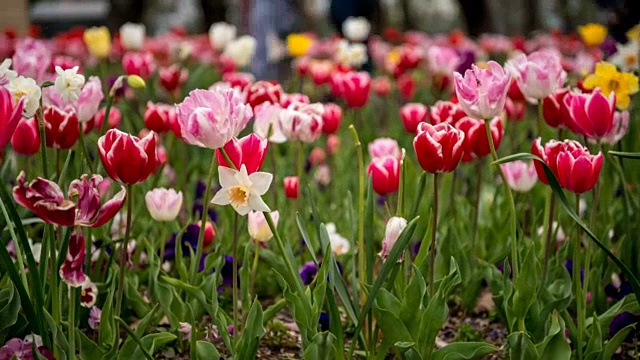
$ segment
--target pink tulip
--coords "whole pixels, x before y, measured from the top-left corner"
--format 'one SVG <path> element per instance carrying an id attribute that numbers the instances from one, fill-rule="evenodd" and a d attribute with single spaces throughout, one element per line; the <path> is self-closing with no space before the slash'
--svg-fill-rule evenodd
<path id="1" fill-rule="evenodd" d="M 466 116 L 466 114 L 459 105 L 450 101 L 443 101 L 439 100 L 432 106 L 430 108 L 429 120 L 431 124 L 436 125 L 440 123 L 446 122 L 452 125 L 454 125 L 461 119 Z"/>
<path id="2" fill-rule="evenodd" d="M 124 70 L 127 75 L 137 75 L 145 79 L 149 79 L 155 70 L 156 66 L 155 61 L 152 54 L 149 52 L 139 53 L 141 52 L 128 52 L 123 55 L 122 60 L 122 65 Z"/>
<path id="3" fill-rule="evenodd" d="M 568 100 L 566 100 L 569 104 L 569 110 L 572 120 L 579 128 L 581 134 L 593 139 L 599 139 L 607 135 L 611 130 L 613 126 L 613 119 L 615 111 L 616 98 L 613 91 L 608 98 L 599 91 L 601 90 L 597 89 L 589 94 L 570 94 Z"/>
<path id="4" fill-rule="evenodd" d="M 377 157 L 372 160 L 368 167 L 367 173 L 372 179 L 372 186 L 374 191 L 381 196 L 385 196 L 398 190 L 400 177 L 400 162 L 396 157 L 390 156 L 384 157 Z"/>
<path id="5" fill-rule="evenodd" d="M 343 75 L 343 91 L 342 96 L 346 103 L 351 108 L 361 108 L 366 105 L 369 97 L 371 82 L 370 75 L 366 72 L 351 72 Z"/>
<path id="6" fill-rule="evenodd" d="M 282 133 L 290 140 L 295 141 L 301 141 L 306 143 L 310 143 L 318 139 L 322 132 L 323 121 L 322 116 L 324 112 L 323 104 L 315 103 L 313 104 L 300 104 L 296 106 L 293 104 L 288 108 L 281 111 L 279 115 L 279 122 Z"/>
<path id="7" fill-rule="evenodd" d="M 322 132 L 325 134 L 333 134 L 339 129 L 342 118 L 342 108 L 334 103 L 329 103 L 324 105 L 323 122 Z"/>
<path id="8" fill-rule="evenodd" d="M 205 90 L 197 89 L 190 92 L 183 102 L 177 106 L 178 122 L 180 126 L 182 138 L 189 144 L 212 149 L 216 149 L 223 146 L 244 129 L 253 115 L 251 107 L 243 102 L 242 95 L 233 89 L 227 89 Z"/>
<path id="9" fill-rule="evenodd" d="M 389 138 L 379 138 L 369 143 L 368 148 L 369 155 L 372 159 L 380 157 L 392 156 L 399 159 L 403 156 L 397 141 L 393 139 Z"/>
<path id="10" fill-rule="evenodd" d="M 183 197 L 182 192 L 177 192 L 173 189 L 157 188 L 146 193 L 145 200 L 147 208 L 153 220 L 166 222 L 175 220 L 179 213 L 182 205 Z"/>
<path id="11" fill-rule="evenodd" d="M 34 79 L 39 83 L 43 81 L 46 73 L 51 63 L 52 53 L 46 41 L 30 38 L 25 38 L 17 41 L 14 54 L 12 58 L 13 69 L 20 75 Z"/>
<path id="12" fill-rule="evenodd" d="M 255 133 L 252 133 L 240 139 L 234 138 L 223 147 L 229 158 L 236 168 L 240 169 L 242 165 L 245 165 L 247 173 L 250 174 L 259 171 L 263 163 L 267 153 L 268 145 L 268 141 Z M 218 148 L 216 151 L 217 160 L 220 166 L 231 167 L 226 160 Z"/>
<path id="13" fill-rule="evenodd" d="M 104 96 L 102 89 L 102 85 L 99 78 L 95 76 L 91 76 L 87 82 L 86 82 L 81 91 L 78 99 L 76 103 L 76 112 L 77 110 L 78 121 L 82 123 L 90 121 L 98 111 L 100 103 L 103 100 Z"/>
<path id="14" fill-rule="evenodd" d="M 253 131 L 264 138 L 269 137 L 269 141 L 273 143 L 281 143 L 286 142 L 287 138 L 282 132 L 280 125 L 279 117 L 283 109 L 279 104 L 272 104 L 266 103 L 257 107 L 255 111 L 255 118 L 253 127 Z"/>
<path id="15" fill-rule="evenodd" d="M 406 103 L 400 110 L 401 119 L 404 127 L 407 132 L 411 134 L 415 134 L 418 126 L 422 122 L 427 122 L 429 113 L 428 109 L 425 105 L 418 103 Z"/>
<path id="16" fill-rule="evenodd" d="M 452 76 L 453 73 L 457 68 L 461 61 L 457 51 L 449 47 L 431 46 L 426 53 L 427 66 L 430 72 L 434 75 L 446 76 L 447 77 Z"/>
<path id="17" fill-rule="evenodd" d="M 610 131 L 601 138 L 600 141 L 601 142 L 608 145 L 614 145 L 618 143 L 624 136 L 627 133 L 629 125 L 629 111 L 615 111 L 613 118 L 613 125 Z M 16 129 L 16 134 L 18 131 Z"/>
<path id="18" fill-rule="evenodd" d="M 40 144 L 41 139 L 37 119 L 34 117 L 30 118 L 25 118 L 21 119 L 11 139 L 12 148 L 17 153 L 23 155 L 35 155 L 39 151 L 41 143 Z"/>
<path id="19" fill-rule="evenodd" d="M 537 176 L 535 166 L 533 162 L 527 162 L 519 160 L 499 165 L 501 168 L 507 180 L 508 185 L 514 190 L 520 192 L 527 192 L 533 188 L 537 181 Z"/>
<path id="20" fill-rule="evenodd" d="M 462 159 L 465 134 L 447 123 L 441 123 L 437 125 L 433 125 L 426 123 L 421 123 L 418 128 L 416 137 L 414 138 L 413 145 L 419 163 L 425 172 L 433 173 L 452 172 L 458 165 Z"/>
<path id="21" fill-rule="evenodd" d="M 22 117 L 25 100 L 24 98 L 20 99 L 15 105 L 14 103 L 12 94 L 4 87 L 0 85 L 0 150 L 4 149 L 11 139 Z"/>
<path id="22" fill-rule="evenodd" d="M 462 108 L 470 117 L 478 119 L 491 119 L 501 114 L 504 109 L 504 105 L 506 100 L 506 95 L 509 88 L 511 77 L 499 64 L 494 61 L 488 61 L 488 70 L 472 64 L 472 68 L 466 71 L 464 77 L 458 72 L 454 73 L 454 80 L 456 93 L 459 103 Z"/>
<path id="23" fill-rule="evenodd" d="M 540 100 L 554 93 L 564 85 L 567 75 L 562 66 L 561 61 L 561 56 L 557 51 L 551 50 L 540 50 L 527 55 L 520 52 L 508 61 L 505 66 L 508 71 L 512 74 L 524 96 L 529 99 Z"/>
<path id="24" fill-rule="evenodd" d="M 223 74 L 222 79 L 223 81 L 228 83 L 231 87 L 236 89 L 241 92 L 244 92 L 255 80 L 254 75 L 250 73 L 240 72 L 231 72 Z"/>
<path id="25" fill-rule="evenodd" d="M 280 104 L 282 108 L 286 108 L 290 106 L 291 104 L 296 103 L 302 103 L 309 104 L 311 103 L 310 98 L 306 95 L 299 93 L 285 94 L 283 93 L 280 99 Z"/>

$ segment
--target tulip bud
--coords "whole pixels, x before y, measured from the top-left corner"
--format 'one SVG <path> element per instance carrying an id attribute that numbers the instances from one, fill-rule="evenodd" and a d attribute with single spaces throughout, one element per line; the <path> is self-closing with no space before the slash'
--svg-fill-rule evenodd
<path id="1" fill-rule="evenodd" d="M 284 189 L 286 197 L 292 199 L 297 199 L 299 195 L 299 178 L 296 176 L 289 176 L 284 178 Z"/>
<path id="2" fill-rule="evenodd" d="M 246 166 L 247 173 L 251 174 L 259 170 L 265 159 L 268 147 L 268 141 L 255 133 L 252 133 L 240 139 L 234 138 L 225 145 L 224 148 L 227 155 L 236 168 L 240 169 L 242 165 Z M 231 166 L 218 148 L 216 154 L 218 162 L 221 166 L 231 167 Z"/>
<path id="3" fill-rule="evenodd" d="M 127 78 L 127 83 L 130 87 L 134 88 L 139 89 L 145 88 L 146 86 L 144 79 L 137 75 L 128 75 Z"/>
<path id="4" fill-rule="evenodd" d="M 381 251 L 378 255 L 384 260 L 386 260 L 394 245 L 402 232 L 407 225 L 407 220 L 401 217 L 391 217 L 387 222 L 385 232 L 385 236 L 382 242 L 382 247 Z M 399 262 L 403 261 L 401 257 L 398 261 Z"/>
<path id="5" fill-rule="evenodd" d="M 342 108 L 334 103 L 329 103 L 324 105 L 323 121 L 323 125 L 322 132 L 325 134 L 333 134 L 339 129 L 342 118 Z"/>
<path id="6" fill-rule="evenodd" d="M 569 90 L 565 89 L 562 89 L 548 96 L 543 99 L 543 115 L 544 119 L 549 126 L 556 128 L 560 126 L 565 125 L 570 116 L 569 110 L 564 101 L 564 98 L 569 94 Z"/>
<path id="7" fill-rule="evenodd" d="M 314 147 L 316 148 L 313 148 L 309 156 L 309 163 L 313 166 L 323 164 L 326 160 L 326 154 L 323 148 L 318 147 Z"/>
<path id="8" fill-rule="evenodd" d="M 340 148 L 341 142 L 340 138 L 338 135 L 332 134 L 327 137 L 327 150 L 332 156 L 337 154 Z"/>
<path id="9" fill-rule="evenodd" d="M 19 154 L 28 156 L 38 153 L 40 146 L 40 134 L 36 117 L 31 118 L 25 118 L 21 119 L 11 139 L 11 143 L 14 151 Z"/>
<path id="10" fill-rule="evenodd" d="M 406 101 L 411 101 L 415 95 L 416 89 L 415 82 L 413 78 L 408 74 L 404 74 L 397 78 L 396 85 L 398 90 L 402 97 Z"/>
<path id="11" fill-rule="evenodd" d="M 157 188 L 146 193 L 145 198 L 147 208 L 152 218 L 157 221 L 165 221 L 163 222 L 173 221 L 178 215 L 181 208 L 183 197 L 182 192 L 177 192 L 173 189 Z"/>
<path id="12" fill-rule="evenodd" d="M 379 195 L 384 196 L 397 191 L 399 187 L 400 173 L 400 162 L 398 158 L 391 156 L 386 156 L 381 158 L 379 157 L 372 160 L 368 167 L 368 175 L 372 177 L 373 190 Z"/>
<path id="13" fill-rule="evenodd" d="M 520 192 L 527 192 L 533 188 L 537 181 L 537 177 L 534 163 L 529 163 L 519 160 L 499 165 L 501 168 L 505 176 L 508 184 L 513 190 Z"/>
<path id="14" fill-rule="evenodd" d="M 363 72 L 352 72 L 343 75 L 342 79 L 343 85 L 343 91 L 342 96 L 346 103 L 351 108 L 361 108 L 365 106 L 368 100 L 371 84 L 370 74 Z"/>
<path id="15" fill-rule="evenodd" d="M 377 96 L 382 97 L 386 97 L 391 91 L 391 86 L 388 79 L 385 77 L 376 77 L 372 82 L 372 89 Z"/>
<path id="16" fill-rule="evenodd" d="M 213 241 L 215 236 L 215 231 L 212 222 L 208 221 L 205 224 L 205 232 L 203 242 L 203 247 L 207 247 L 212 244 Z M 196 224 L 200 230 L 201 227 L 201 222 L 198 221 Z"/>
<path id="17" fill-rule="evenodd" d="M 266 220 L 264 213 L 257 211 L 252 211 L 248 213 L 248 231 L 252 239 L 257 242 L 265 242 L 269 240 L 274 236 Z M 274 224 L 277 228 L 279 217 L 279 211 L 272 211 L 271 214 Z"/>
<path id="18" fill-rule="evenodd" d="M 428 109 L 425 105 L 418 103 L 408 103 L 403 106 L 400 110 L 401 119 L 404 127 L 407 132 L 411 134 L 415 134 L 418 126 L 422 122 L 426 122 L 428 119 Z"/>

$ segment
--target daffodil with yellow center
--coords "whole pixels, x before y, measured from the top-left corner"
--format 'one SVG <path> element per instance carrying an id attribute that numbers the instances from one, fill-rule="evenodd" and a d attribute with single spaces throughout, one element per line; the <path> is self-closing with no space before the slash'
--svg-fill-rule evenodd
<path id="1" fill-rule="evenodd" d="M 314 43 L 314 39 L 309 36 L 305 34 L 299 33 L 294 33 L 287 36 L 287 45 L 288 53 L 293 57 L 300 57 L 306 55 L 308 51 Z"/>
<path id="2" fill-rule="evenodd" d="M 623 110 L 628 108 L 630 103 L 630 96 L 639 91 L 639 84 L 638 77 L 631 73 L 619 72 L 613 64 L 606 62 L 599 62 L 596 66 L 595 73 L 589 75 L 584 79 L 583 86 L 587 89 L 591 89 L 600 88 L 603 94 L 607 96 L 613 91 L 616 96 L 616 105 L 618 109 Z"/>
<path id="3" fill-rule="evenodd" d="M 582 26 L 578 26 L 577 30 L 583 41 L 586 46 L 592 47 L 596 47 L 603 43 L 606 39 L 608 34 L 607 28 L 603 25 L 595 23 L 590 23 Z"/>
<path id="4" fill-rule="evenodd" d="M 265 172 L 256 172 L 248 175 L 245 165 L 243 164 L 239 171 L 230 168 L 219 166 L 219 178 L 222 189 L 217 192 L 211 202 L 212 204 L 223 205 L 231 205 L 237 213 L 243 216 L 248 214 L 251 211 L 271 211 L 261 197 L 267 192 L 272 181 L 273 175 Z"/>
<path id="5" fill-rule="evenodd" d="M 85 30 L 83 37 L 84 42 L 89 52 L 94 56 L 98 58 L 105 58 L 109 56 L 111 49 L 111 36 L 109 31 L 107 27 L 103 26 L 99 27 L 93 27 Z"/>

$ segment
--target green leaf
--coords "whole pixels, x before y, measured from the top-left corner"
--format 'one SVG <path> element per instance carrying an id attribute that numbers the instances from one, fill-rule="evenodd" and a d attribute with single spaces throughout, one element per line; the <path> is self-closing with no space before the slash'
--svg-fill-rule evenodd
<path id="1" fill-rule="evenodd" d="M 300 213 L 296 213 L 296 223 L 297 225 L 304 242 L 309 249 L 309 254 L 311 255 L 312 259 L 316 265 L 317 266 L 319 262 L 316 256 L 316 252 L 310 238 L 307 230 L 305 226 L 304 221 L 301 216 Z"/>
<path id="2" fill-rule="evenodd" d="M 537 282 L 539 279 L 539 273 L 536 261 L 535 252 L 533 247 L 529 247 L 523 263 L 522 264 L 522 268 L 528 270 L 522 272 L 516 281 L 515 292 L 512 299 L 513 310 L 517 319 L 524 319 L 526 316 L 529 308 L 536 299 Z"/>
<path id="3" fill-rule="evenodd" d="M 211 343 L 206 341 L 196 341 L 197 360 L 205 360 L 218 359 L 221 357 L 218 351 L 215 346 Z"/>
<path id="4" fill-rule="evenodd" d="M 163 333 L 157 333 L 144 336 L 141 340 L 142 345 L 152 355 L 163 348 L 168 344 L 177 339 L 176 335 L 169 333 L 165 332 Z M 130 359 L 138 359 L 144 356 L 143 351 L 138 347 Z"/>
<path id="5" fill-rule="evenodd" d="M 567 360 L 571 359 L 571 348 L 565 336 L 565 328 L 563 320 L 559 318 L 558 313 L 554 312 L 551 316 L 549 329 L 547 335 L 543 341 L 536 345 L 537 352 L 540 354 L 541 359 L 558 360 Z"/>
<path id="6" fill-rule="evenodd" d="M 265 332 L 263 325 L 263 311 L 260 302 L 255 298 L 248 314 L 246 322 L 239 340 L 236 344 L 234 358 L 243 359 L 252 359 L 256 358 L 260 340 L 264 336 Z"/>
<path id="7" fill-rule="evenodd" d="M 44 312 L 45 320 L 48 326 L 50 332 L 54 341 L 54 345 L 60 357 L 64 359 L 68 358 L 69 349 L 69 345 L 66 337 L 64 332 L 55 323 L 52 316 L 45 310 Z"/>
<path id="8" fill-rule="evenodd" d="M 86 336 L 80 329 L 76 329 L 76 336 L 79 341 L 79 351 L 81 359 L 100 359 L 106 352 L 97 344 Z"/>
<path id="9" fill-rule="evenodd" d="M 601 360 L 607 360 L 612 359 L 614 354 L 624 341 L 630 332 L 634 329 L 636 325 L 632 324 L 624 328 L 617 332 L 609 342 L 605 345 L 603 350 L 599 358 Z"/>
<path id="10" fill-rule="evenodd" d="M 364 217 L 365 224 L 370 224 L 364 228 L 366 271 L 366 283 L 370 285 L 373 281 L 373 273 L 375 265 L 374 244 L 374 212 L 375 194 L 372 188 L 372 177 L 368 177 L 367 185 L 366 202 Z"/>
<path id="11" fill-rule="evenodd" d="M 322 332 L 316 334 L 312 339 L 311 344 L 305 349 L 304 354 L 304 359 L 325 360 L 331 360 L 336 359 L 333 357 L 334 349 L 334 343 L 336 339 L 334 335 L 329 332 Z"/>
<path id="12" fill-rule="evenodd" d="M 160 304 L 156 304 L 153 309 L 150 310 L 138 324 L 134 333 L 129 336 L 124 342 L 119 354 L 119 359 L 123 356 L 131 356 L 138 346 L 140 342 L 140 338 L 146 331 L 151 324 L 154 319 L 155 313 L 160 306 Z"/>
<path id="13" fill-rule="evenodd" d="M 507 341 L 509 346 L 509 358 L 512 360 L 532 360 L 541 359 L 537 351 L 535 346 L 532 342 L 529 336 L 526 332 L 518 331 L 512 333 L 507 337 Z"/>
<path id="14" fill-rule="evenodd" d="M 433 356 L 433 360 L 462 360 L 479 359 L 496 352 L 500 349 L 490 344 L 481 342 L 460 342 L 458 343 L 452 343 L 434 352 Z"/>
<path id="15" fill-rule="evenodd" d="M 608 154 L 622 158 L 635 159 L 640 159 L 640 153 L 623 152 L 615 151 L 608 151 Z"/>
<path id="16" fill-rule="evenodd" d="M 15 290 L 15 285 L 6 278 L 2 281 L 3 287 L 0 291 L 0 343 L 4 343 L 6 330 L 12 326 L 17 322 L 20 308 L 20 296 Z M 1 243 L 0 247 L 4 247 Z"/>
<path id="17" fill-rule="evenodd" d="M 584 353 L 586 360 L 595 360 L 602 350 L 604 341 L 602 335 L 602 329 L 598 320 L 597 315 L 594 315 L 593 322 L 591 328 L 591 335 L 588 341 L 587 346 Z"/>
<path id="18" fill-rule="evenodd" d="M 534 160 L 539 162 L 542 166 L 550 186 L 556 195 L 565 210 L 570 216 L 595 243 L 619 268 L 629 282 L 638 301 L 640 302 L 640 282 L 634 273 L 618 258 L 599 240 L 580 218 L 575 212 L 573 208 L 567 199 L 563 191 L 552 170 L 538 157 L 534 155 L 525 153 L 520 153 L 505 157 L 494 162 L 494 164 L 501 164 L 517 160 Z"/>
<path id="19" fill-rule="evenodd" d="M 99 326 L 99 345 L 104 346 L 111 347 L 115 342 L 115 338 L 116 338 L 112 311 L 115 282 L 112 282 L 112 287 L 108 290 L 106 299 L 103 308 L 102 307 L 101 320 Z"/>

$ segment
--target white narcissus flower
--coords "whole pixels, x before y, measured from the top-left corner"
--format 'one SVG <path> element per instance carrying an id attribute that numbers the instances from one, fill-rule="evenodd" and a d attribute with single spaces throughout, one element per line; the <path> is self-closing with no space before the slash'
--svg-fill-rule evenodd
<path id="1" fill-rule="evenodd" d="M 399 237 L 402 232 L 407 225 L 407 220 L 401 217 L 391 217 L 387 222 L 385 232 L 385 236 L 382 242 L 382 247 L 381 251 L 379 255 L 383 260 L 387 260 L 388 256 Z M 398 261 L 402 261 L 402 257 Z"/>
<path id="2" fill-rule="evenodd" d="M 177 217 L 182 205 L 183 199 L 183 195 L 181 191 L 177 192 L 173 189 L 157 188 L 146 193 L 145 198 L 147 208 L 152 218 L 157 221 L 163 221 L 165 222 L 172 221 Z"/>
<path id="3" fill-rule="evenodd" d="M 271 210 L 262 199 L 261 196 L 265 194 L 269 188 L 273 178 L 272 174 L 264 172 L 256 172 L 249 175 L 243 163 L 239 171 L 230 168 L 219 166 L 219 178 L 222 189 L 217 192 L 211 202 L 212 204 L 223 205 L 231 205 L 237 213 L 243 216 L 248 214 L 250 210 L 263 212 Z"/>
<path id="4" fill-rule="evenodd" d="M 634 40 L 635 41 L 630 41 L 626 44 L 616 44 L 617 51 L 609 59 L 609 61 L 618 67 L 621 71 L 626 72 L 632 72 L 638 69 L 639 65 L 639 59 L 640 47 L 638 41 Z"/>
<path id="5" fill-rule="evenodd" d="M 17 103 L 21 98 L 25 98 L 23 117 L 29 118 L 33 117 L 40 105 L 40 100 L 42 93 L 40 88 L 34 79 L 20 76 L 18 78 L 12 79 L 6 87 L 11 92 L 14 102 Z"/>
<path id="6" fill-rule="evenodd" d="M 242 68 L 247 66 L 250 64 L 256 49 L 256 41 L 254 37 L 247 35 L 235 39 L 227 44 L 222 55 L 229 58 L 234 62 L 237 67 Z"/>
<path id="7" fill-rule="evenodd" d="M 127 22 L 120 27 L 120 41 L 123 47 L 127 50 L 139 50 L 143 46 L 146 34 L 146 28 L 144 24 Z"/>
<path id="8" fill-rule="evenodd" d="M 342 32 L 346 38 L 352 41 L 363 41 L 367 39 L 371 30 L 371 26 L 368 20 L 364 17 L 350 17 L 345 20 L 342 26 Z"/>
<path id="9" fill-rule="evenodd" d="M 265 242 L 269 240 L 273 237 L 273 233 L 270 228 L 265 217 L 264 213 L 256 211 L 250 211 L 248 214 L 248 231 L 251 237 L 254 241 L 261 242 Z M 271 216 L 273 220 L 275 226 L 277 226 L 279 218 L 279 211 L 272 211 Z"/>
<path id="10" fill-rule="evenodd" d="M 339 256 L 348 253 L 350 249 L 350 241 L 338 233 L 336 227 L 334 223 L 329 223 L 325 225 L 328 234 L 331 247 L 334 254 Z"/>
<path id="11" fill-rule="evenodd" d="M 71 100 L 76 100 L 78 99 L 82 88 L 85 82 L 85 78 L 83 74 L 78 74 L 79 67 L 77 66 L 70 69 L 63 70 L 60 66 L 56 66 L 55 70 L 57 74 L 54 85 L 64 102 L 68 102 Z"/>
<path id="12" fill-rule="evenodd" d="M 12 59 L 8 58 L 7 57 L 0 65 L 0 86 L 4 86 L 8 84 L 9 82 L 17 77 L 17 72 L 13 70 L 9 70 L 12 64 Z"/>
<path id="13" fill-rule="evenodd" d="M 235 39 L 236 35 L 236 27 L 232 25 L 225 22 L 218 22 L 213 24 L 212 24 L 209 30 L 209 38 L 210 44 L 214 49 L 219 50 L 225 49 L 225 48 L 231 41 Z"/>
<path id="14" fill-rule="evenodd" d="M 338 48 L 335 59 L 340 63 L 353 67 L 358 68 L 368 61 L 366 45 L 357 43 L 349 44 L 345 39 L 339 43 Z"/>

